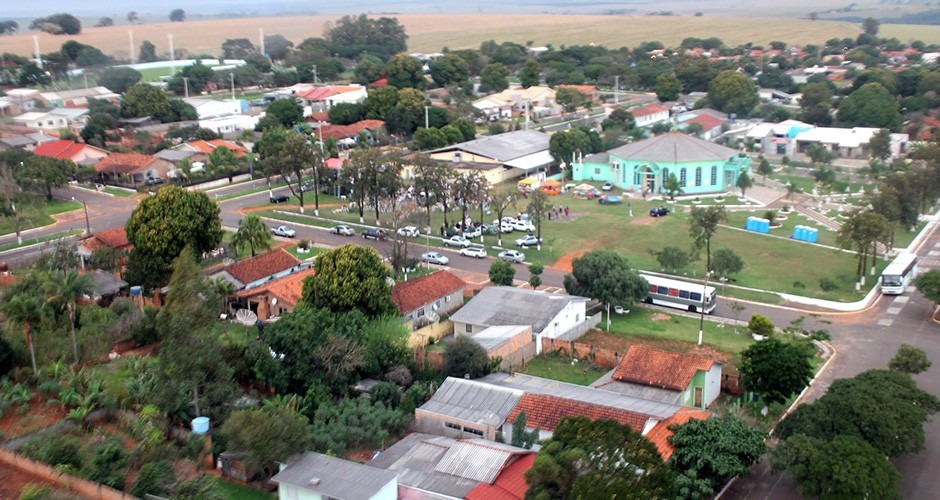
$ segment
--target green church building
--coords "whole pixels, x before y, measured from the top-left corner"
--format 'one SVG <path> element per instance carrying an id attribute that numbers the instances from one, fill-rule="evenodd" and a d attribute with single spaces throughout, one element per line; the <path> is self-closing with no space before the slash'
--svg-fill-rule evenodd
<path id="1" fill-rule="evenodd" d="M 574 181 L 592 181 L 609 182 L 625 190 L 639 192 L 645 190 L 649 193 L 664 193 L 663 185 L 670 175 L 675 175 L 684 194 L 691 195 L 720 193 L 735 190 L 735 184 L 741 172 L 750 173 L 751 159 L 733 149 L 678 132 L 671 132 L 582 158 L 572 165 L 572 177 Z"/>

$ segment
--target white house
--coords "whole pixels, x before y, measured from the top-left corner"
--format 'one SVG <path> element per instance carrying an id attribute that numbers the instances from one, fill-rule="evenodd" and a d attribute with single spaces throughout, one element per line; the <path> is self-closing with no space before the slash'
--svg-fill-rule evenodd
<path id="1" fill-rule="evenodd" d="M 526 106 L 531 116 L 545 116 L 560 113 L 560 108 L 555 101 L 556 93 L 554 89 L 542 86 L 534 86 L 526 88 L 510 88 L 474 101 L 473 106 L 482 112 L 491 120 L 496 120 L 510 117 L 514 114 L 522 114 L 526 112 Z"/>
<path id="2" fill-rule="evenodd" d="M 367 96 L 367 92 L 366 88 L 360 85 L 327 85 L 312 88 L 295 94 L 298 99 L 302 100 L 304 105 L 319 109 L 329 109 L 333 106 L 340 103 L 359 103 L 365 100 Z"/>
<path id="3" fill-rule="evenodd" d="M 637 127 L 649 127 L 661 122 L 669 120 L 669 108 L 655 103 L 628 110 L 634 116 Z"/>
<path id="4" fill-rule="evenodd" d="M 397 472 L 313 452 L 307 452 L 291 458 L 272 479 L 278 486 L 278 498 L 285 499 L 324 500 L 332 499 L 355 500 L 396 500 L 398 496 L 398 476 Z"/>
<path id="5" fill-rule="evenodd" d="M 200 120 L 235 115 L 248 114 L 248 103 L 244 100 L 219 100 L 200 98 L 184 98 L 183 100 L 194 107 Z"/>
<path id="6" fill-rule="evenodd" d="M 27 112 L 13 118 L 14 123 L 38 130 L 58 130 L 64 128 L 81 128 L 84 124 L 84 120 L 88 113 L 88 109 L 78 108 L 56 108 L 48 112 Z"/>
<path id="7" fill-rule="evenodd" d="M 541 352 L 541 338 L 574 340 L 599 322 L 600 314 L 591 318 L 587 317 L 586 308 L 587 298 L 583 297 L 550 293 L 504 286 L 485 287 L 463 307 L 451 316 L 456 336 L 466 335 L 475 336 L 489 327 L 498 326 L 530 326 L 537 345 L 537 352 Z"/>

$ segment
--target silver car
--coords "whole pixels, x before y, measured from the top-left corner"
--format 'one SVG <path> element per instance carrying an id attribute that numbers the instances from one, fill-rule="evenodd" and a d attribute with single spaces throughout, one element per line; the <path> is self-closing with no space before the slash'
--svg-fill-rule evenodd
<path id="1" fill-rule="evenodd" d="M 478 258 L 485 258 L 487 255 L 485 248 L 481 247 L 468 247 L 460 250 L 459 254 L 463 256 Z"/>
<path id="2" fill-rule="evenodd" d="M 296 231 L 292 228 L 286 225 L 282 225 L 272 228 L 271 227 L 271 232 L 276 236 L 284 237 L 288 238 L 292 238 L 296 235 Z"/>
<path id="3" fill-rule="evenodd" d="M 336 234 L 347 236 L 355 236 L 355 231 L 352 227 L 345 225 L 339 225 L 331 228 L 330 231 L 331 233 Z"/>
<path id="4" fill-rule="evenodd" d="M 471 242 L 462 236 L 456 235 L 449 238 L 443 240 L 443 244 L 448 247 L 452 246 L 466 248 L 471 246 Z"/>
<path id="5" fill-rule="evenodd" d="M 521 252 L 514 250 L 509 250 L 498 253 L 498 258 L 507 262 L 520 264 L 525 261 L 525 255 Z"/>
<path id="6" fill-rule="evenodd" d="M 434 264 L 441 265 L 447 265 L 449 262 L 449 258 L 437 252 L 428 252 L 421 255 L 421 259 L 422 261 Z"/>
<path id="7" fill-rule="evenodd" d="M 416 227 L 412 226 L 405 226 L 397 229 L 397 234 L 404 237 L 416 238 L 421 234 Z"/>

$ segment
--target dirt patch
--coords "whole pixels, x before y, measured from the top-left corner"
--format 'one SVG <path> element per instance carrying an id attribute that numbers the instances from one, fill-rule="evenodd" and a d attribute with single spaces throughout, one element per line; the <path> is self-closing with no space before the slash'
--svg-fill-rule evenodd
<path id="1" fill-rule="evenodd" d="M 573 252 L 568 253 L 559 258 L 556 262 L 549 266 L 550 268 L 569 273 L 573 271 L 572 264 L 574 260 L 582 256 L 589 251 L 594 249 L 598 244 L 594 243 L 586 247 Z"/>
<path id="2" fill-rule="evenodd" d="M 651 321 L 658 322 L 669 321 L 673 318 L 671 316 L 661 313 L 655 313 L 650 316 Z"/>
<path id="3" fill-rule="evenodd" d="M 25 486 L 29 484 L 42 485 L 47 485 L 56 491 L 64 493 L 65 491 L 57 488 L 51 483 L 36 475 L 15 467 L 0 467 L 0 498 L 12 499 L 19 498 Z"/>
<path id="4" fill-rule="evenodd" d="M 630 222 L 630 224 L 637 225 L 651 225 L 657 222 L 661 218 L 656 218 L 648 215 L 642 215 L 634 218 Z"/>
<path id="5" fill-rule="evenodd" d="M 759 255 L 762 257 L 773 258 L 778 257 L 778 254 L 774 252 L 764 252 Z"/>
<path id="6" fill-rule="evenodd" d="M 0 422 L 0 431 L 6 439 L 19 437 L 54 424 L 65 417 L 67 412 L 59 405 L 47 404 L 45 397 L 37 395 L 31 399 L 29 407 L 25 412 L 21 412 L 16 407 L 9 409 Z M 1 494 L 0 498 L 10 498 Z"/>
<path id="7" fill-rule="evenodd" d="M 664 351 L 677 352 L 719 360 L 728 363 L 733 355 L 706 345 L 700 346 L 693 344 L 679 341 L 655 339 L 631 338 L 619 337 L 596 329 L 589 332 L 578 341 L 589 344 L 596 347 L 611 350 L 625 354 L 633 344 Z"/>

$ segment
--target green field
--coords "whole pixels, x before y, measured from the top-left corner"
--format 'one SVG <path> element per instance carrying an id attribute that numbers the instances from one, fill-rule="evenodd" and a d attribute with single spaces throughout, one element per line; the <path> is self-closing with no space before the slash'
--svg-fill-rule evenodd
<path id="1" fill-rule="evenodd" d="M 700 322 L 699 318 L 669 314 L 660 309 L 653 309 L 642 307 L 635 307 L 628 315 L 611 314 L 610 333 L 618 337 L 675 341 L 690 344 L 697 343 Z M 703 324 L 703 343 L 730 354 L 738 354 L 754 342 L 743 326 L 736 329 L 732 326 L 707 320 Z M 670 316 L 668 321 L 653 321 L 653 314 Z M 606 328 L 606 324 L 603 320 L 597 327 L 602 330 Z M 662 349 L 669 349 L 666 345 Z"/>
<path id="2" fill-rule="evenodd" d="M 19 244 L 15 242 L 3 245 L 0 245 L 0 252 L 14 249 L 35 244 L 42 243 L 83 233 L 81 230 L 71 230 L 69 231 L 60 232 L 38 237 L 23 237 L 23 243 Z"/>
<path id="3" fill-rule="evenodd" d="M 45 197 L 35 195 L 21 194 L 16 199 L 17 212 L 25 219 L 21 230 L 37 228 L 52 224 L 56 221 L 52 216 L 58 214 L 82 208 L 81 202 L 77 201 L 54 199 L 50 201 L 46 201 Z M 15 224 L 11 217 L 3 217 L 0 221 L 0 235 L 15 233 Z"/>
<path id="4" fill-rule="evenodd" d="M 517 371 L 528 375 L 561 381 L 578 385 L 588 386 L 606 373 L 608 369 L 595 366 L 583 360 L 576 362 L 570 358 L 564 357 L 554 354 L 543 354 L 531 360 L 522 368 Z"/>

